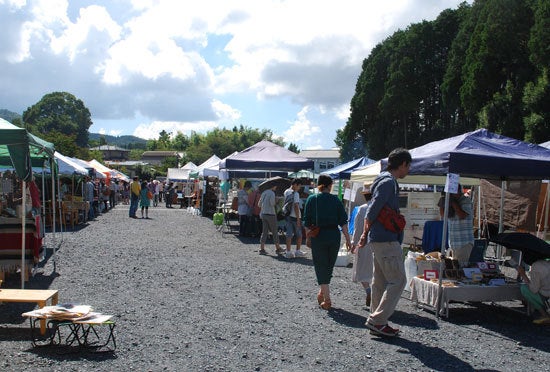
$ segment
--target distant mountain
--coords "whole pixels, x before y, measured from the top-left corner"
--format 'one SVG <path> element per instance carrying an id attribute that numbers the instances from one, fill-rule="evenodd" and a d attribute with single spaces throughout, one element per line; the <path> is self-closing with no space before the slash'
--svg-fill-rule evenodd
<path id="1" fill-rule="evenodd" d="M 89 141 L 99 141 L 101 137 L 105 138 L 106 144 L 111 145 L 117 146 L 123 148 L 127 148 L 129 147 L 134 148 L 138 148 L 145 147 L 147 140 L 142 138 L 131 135 L 117 136 L 108 135 L 104 135 L 97 133 L 89 133 Z"/>
<path id="2" fill-rule="evenodd" d="M 4 109 L 0 109 L 0 117 L 10 122 L 17 118 L 21 118 L 21 115 L 17 113 L 9 111 L 10 110 Z"/>

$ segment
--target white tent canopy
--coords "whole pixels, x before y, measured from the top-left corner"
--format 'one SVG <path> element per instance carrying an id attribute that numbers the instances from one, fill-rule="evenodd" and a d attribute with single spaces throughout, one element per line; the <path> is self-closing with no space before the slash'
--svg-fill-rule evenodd
<path id="1" fill-rule="evenodd" d="M 189 180 L 190 179 L 190 175 L 192 171 L 191 169 L 175 168 L 168 168 L 167 173 L 167 181 L 172 182 L 184 182 Z"/>
<path id="2" fill-rule="evenodd" d="M 60 174 L 67 175 L 79 174 L 80 175 L 88 175 L 88 170 L 74 161 L 70 158 L 56 151 L 54 154 L 54 156 L 57 161 L 59 172 Z"/>
<path id="3" fill-rule="evenodd" d="M 92 167 L 98 172 L 95 173 L 99 172 L 107 176 L 107 178 L 110 178 L 112 171 L 112 170 L 94 159 L 90 160 L 92 161 L 88 161 L 88 164 Z"/>
<path id="4" fill-rule="evenodd" d="M 197 167 L 196 171 L 200 177 L 204 177 L 213 176 L 218 177 L 219 173 L 219 162 L 222 160 L 216 155 L 212 155 L 211 157 Z"/>
<path id="5" fill-rule="evenodd" d="M 95 170 L 95 168 L 85 161 L 77 158 L 68 158 L 71 160 L 75 163 L 83 167 L 88 170 L 93 169 Z M 95 177 L 97 178 L 101 178 L 103 179 L 108 177 L 104 174 L 100 172 L 95 172 Z"/>
<path id="6" fill-rule="evenodd" d="M 180 169 L 184 169 L 195 170 L 197 169 L 197 166 L 192 162 L 188 162 L 188 163 L 181 167 Z"/>

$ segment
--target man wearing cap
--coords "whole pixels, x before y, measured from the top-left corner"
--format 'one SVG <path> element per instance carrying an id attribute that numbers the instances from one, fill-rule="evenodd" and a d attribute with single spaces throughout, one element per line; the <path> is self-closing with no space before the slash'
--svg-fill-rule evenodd
<path id="1" fill-rule="evenodd" d="M 362 193 L 365 197 L 366 203 L 360 206 L 357 211 L 354 221 L 354 229 L 352 239 L 352 251 L 355 255 L 354 264 L 352 270 L 352 281 L 356 283 L 360 282 L 365 290 L 366 298 L 365 304 L 369 308 L 371 301 L 371 290 L 370 283 L 372 282 L 373 274 L 373 259 L 372 246 L 368 242 L 363 245 L 359 245 L 360 238 L 364 230 L 364 222 L 367 210 L 369 206 L 372 195 L 369 183 L 364 183 Z"/>

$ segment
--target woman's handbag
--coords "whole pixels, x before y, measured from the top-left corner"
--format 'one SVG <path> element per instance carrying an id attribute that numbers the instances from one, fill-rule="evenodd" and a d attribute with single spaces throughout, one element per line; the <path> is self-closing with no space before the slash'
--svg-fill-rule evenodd
<path id="1" fill-rule="evenodd" d="M 317 212 L 318 214 L 317 207 L 317 198 L 318 196 L 315 197 L 316 205 L 316 225 L 312 225 L 307 228 L 306 229 L 306 246 L 310 248 L 311 248 L 311 238 L 317 237 L 320 231 L 320 227 L 318 225 L 318 218 Z"/>
<path id="2" fill-rule="evenodd" d="M 319 226 L 311 225 L 306 232 L 306 238 L 308 238 L 317 237 L 320 231 L 320 227 Z"/>
<path id="3" fill-rule="evenodd" d="M 147 198 L 149 199 L 153 199 L 153 195 L 151 191 L 147 191 Z"/>

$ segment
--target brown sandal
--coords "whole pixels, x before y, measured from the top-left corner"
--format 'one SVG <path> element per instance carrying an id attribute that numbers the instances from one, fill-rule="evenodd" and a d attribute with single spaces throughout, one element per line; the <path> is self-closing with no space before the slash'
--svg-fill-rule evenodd
<path id="1" fill-rule="evenodd" d="M 317 295 L 317 300 L 319 305 L 321 305 L 324 301 L 324 297 L 320 291 Z"/>
<path id="2" fill-rule="evenodd" d="M 330 310 L 332 306 L 331 301 L 329 300 L 324 300 L 320 305 L 320 307 L 324 310 Z"/>

